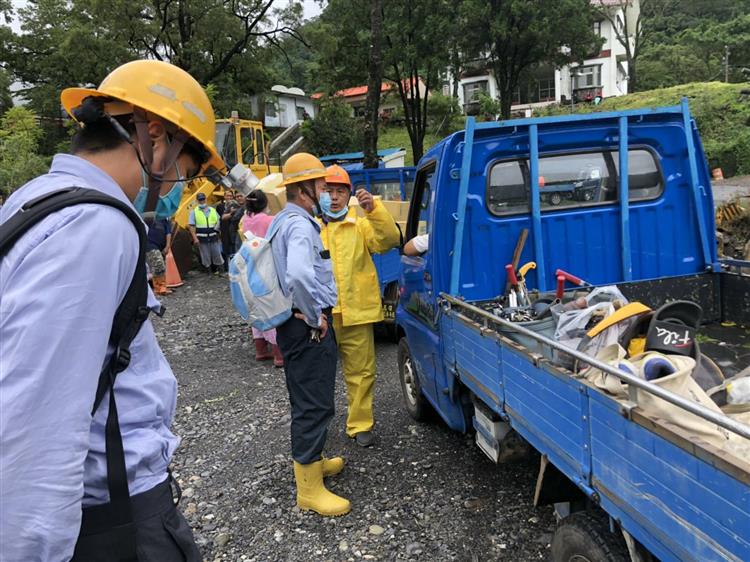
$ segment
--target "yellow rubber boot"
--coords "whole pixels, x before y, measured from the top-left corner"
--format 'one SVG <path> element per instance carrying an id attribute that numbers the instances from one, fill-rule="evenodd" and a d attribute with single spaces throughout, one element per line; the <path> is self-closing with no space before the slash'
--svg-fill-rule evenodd
<path id="1" fill-rule="evenodd" d="M 346 499 L 336 495 L 326 489 L 323 480 L 323 460 L 308 464 L 301 464 L 294 461 L 294 471 L 297 488 L 297 506 L 304 510 L 312 510 L 324 516 L 334 516 L 343 515 L 349 512 L 351 508 L 350 502 Z"/>
<path id="2" fill-rule="evenodd" d="M 322 458 L 323 474 L 324 477 L 333 476 L 339 474 L 343 469 L 345 465 L 344 459 L 341 457 L 335 457 L 331 458 Z"/>

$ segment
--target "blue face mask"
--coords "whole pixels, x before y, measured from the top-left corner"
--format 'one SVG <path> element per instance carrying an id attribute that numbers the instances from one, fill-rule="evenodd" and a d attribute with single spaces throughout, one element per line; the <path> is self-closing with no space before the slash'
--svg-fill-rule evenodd
<path id="1" fill-rule="evenodd" d="M 176 181 L 168 193 L 164 195 L 160 195 L 155 211 L 155 220 L 169 219 L 177 212 L 185 187 L 185 181 L 182 179 Z M 142 215 L 145 211 L 148 193 L 148 186 L 142 186 L 133 203 L 136 210 Z M 144 185 L 148 183 L 148 178 L 143 170 L 142 175 Z M 178 165 L 175 162 L 175 168 L 177 172 L 177 176 L 181 178 Z"/>
<path id="2" fill-rule="evenodd" d="M 319 196 L 319 201 L 322 212 L 327 216 L 333 219 L 338 219 L 344 217 L 348 212 L 348 205 L 338 211 L 331 211 L 332 201 L 331 197 L 328 192 L 324 192 Z"/>

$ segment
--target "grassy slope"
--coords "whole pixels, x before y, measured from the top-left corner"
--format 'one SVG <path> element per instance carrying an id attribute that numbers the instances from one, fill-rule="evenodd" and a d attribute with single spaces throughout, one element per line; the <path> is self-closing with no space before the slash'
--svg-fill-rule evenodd
<path id="1" fill-rule="evenodd" d="M 405 127 L 387 127 L 379 129 L 378 144 L 378 149 L 395 148 L 399 147 L 406 149 L 405 165 L 410 166 L 414 165 L 410 139 L 407 131 Z M 429 133 L 425 135 L 424 144 L 424 150 L 426 151 L 443 138 Z"/>
<path id="2" fill-rule="evenodd" d="M 600 105 L 576 104 L 576 113 L 584 113 L 596 111 L 609 111 L 673 105 L 679 104 L 682 97 L 686 97 L 689 101 L 691 112 L 696 120 L 711 167 L 722 167 L 725 175 L 750 174 L 750 97 L 741 95 L 740 91 L 748 88 L 748 84 L 728 84 L 716 82 L 694 83 L 607 99 Z M 542 113 L 546 115 L 569 114 L 569 107 L 551 106 Z"/>

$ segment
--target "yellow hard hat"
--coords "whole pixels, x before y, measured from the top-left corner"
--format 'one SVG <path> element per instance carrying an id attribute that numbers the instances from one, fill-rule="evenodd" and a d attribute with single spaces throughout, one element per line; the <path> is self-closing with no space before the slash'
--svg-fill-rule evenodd
<path id="1" fill-rule="evenodd" d="M 281 185 L 288 185 L 308 180 L 326 177 L 326 169 L 319 159 L 308 153 L 298 153 L 291 156 L 285 163 L 282 168 L 283 178 Z"/>
<path id="2" fill-rule="evenodd" d="M 84 99 L 90 96 L 106 97 L 117 100 L 104 106 L 111 115 L 125 114 L 131 112 L 134 105 L 177 126 L 205 148 L 209 155 L 207 164 L 219 170 L 225 168 L 225 163 L 215 147 L 215 115 L 209 99 L 201 85 L 187 72 L 169 63 L 152 60 L 136 60 L 117 67 L 105 78 L 97 89 L 67 88 L 61 92 L 61 103 L 73 119 L 73 110 L 81 105 Z"/>
<path id="3" fill-rule="evenodd" d="M 347 187 L 351 190 L 352 187 L 350 178 L 347 171 L 342 167 L 335 164 L 327 168 L 325 177 L 326 183 L 330 184 L 343 185 Z"/>

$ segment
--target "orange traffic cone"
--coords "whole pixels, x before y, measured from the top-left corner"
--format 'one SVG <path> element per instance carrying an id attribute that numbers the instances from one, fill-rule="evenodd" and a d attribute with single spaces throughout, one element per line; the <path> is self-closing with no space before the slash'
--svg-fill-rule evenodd
<path id="1" fill-rule="evenodd" d="M 181 278 L 174 258 L 170 249 L 166 256 L 166 286 L 169 288 L 181 287 L 184 283 Z"/>

